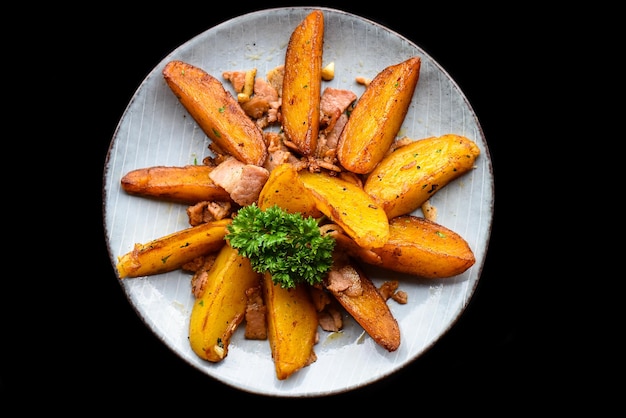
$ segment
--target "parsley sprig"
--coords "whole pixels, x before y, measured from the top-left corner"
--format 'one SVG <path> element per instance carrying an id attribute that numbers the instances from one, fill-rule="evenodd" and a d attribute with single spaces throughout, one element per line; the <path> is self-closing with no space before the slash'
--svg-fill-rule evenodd
<path id="1" fill-rule="evenodd" d="M 260 273 L 270 272 L 274 283 L 286 288 L 295 287 L 297 283 L 306 283 L 313 284 L 320 283 L 332 264 L 332 255 L 336 240 L 329 236 L 322 236 L 317 222 L 313 217 L 304 218 L 300 213 L 288 213 L 276 205 L 263 210 L 254 204 L 241 208 L 228 226 L 228 233 L 225 237 L 233 248 L 237 249 L 240 254 L 250 259 L 253 269 Z"/>

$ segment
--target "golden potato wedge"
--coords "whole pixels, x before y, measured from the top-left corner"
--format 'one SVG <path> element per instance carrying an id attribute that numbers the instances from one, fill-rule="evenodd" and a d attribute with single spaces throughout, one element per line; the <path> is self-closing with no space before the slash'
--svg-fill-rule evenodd
<path id="1" fill-rule="evenodd" d="M 244 163 L 262 166 L 267 156 L 267 149 L 261 129 L 248 117 L 232 94 L 225 89 L 221 81 L 196 66 L 176 60 L 167 63 L 162 72 L 165 81 L 177 98 L 209 138 L 222 149 Z"/>
<path id="2" fill-rule="evenodd" d="M 317 209 L 315 201 L 299 178 L 298 173 L 294 166 L 288 163 L 283 163 L 273 169 L 259 196 L 258 205 L 262 210 L 277 205 L 289 213 L 301 213 L 304 218 L 310 216 L 316 219 L 323 214 Z"/>
<path id="3" fill-rule="evenodd" d="M 227 226 L 233 220 L 231 218 L 205 223 L 166 235 L 144 244 L 135 244 L 133 250 L 119 257 L 117 267 L 119 278 L 146 276 L 168 272 L 179 268 L 184 264 L 199 256 L 220 250 L 225 243 L 224 237 L 227 233 Z"/>
<path id="4" fill-rule="evenodd" d="M 420 207 L 425 201 L 429 199 L 439 190 L 451 181 L 459 177 L 472 169 L 481 151 L 476 143 L 463 136 L 449 134 L 444 136 L 426 138 L 415 141 L 399 148 L 384 158 L 376 168 L 371 172 L 363 186 L 366 193 L 373 197 L 376 202 L 383 207 L 389 219 L 401 215 L 408 214 Z"/>
<path id="5" fill-rule="evenodd" d="M 316 309 L 310 297 L 307 285 L 299 284 L 293 288 L 285 288 L 274 284 L 269 273 L 264 273 L 262 281 L 262 285 L 268 325 L 268 337 L 275 367 L 276 376 L 280 380 L 286 379 L 297 371 L 311 363 L 315 359 L 314 346 L 317 336 L 318 321 Z"/>
<path id="6" fill-rule="evenodd" d="M 358 185 L 352 182 L 333 176 L 328 175 L 323 172 L 315 173 L 302 169 L 298 174 L 300 179 L 313 197 L 319 210 L 334 222 L 341 226 L 346 234 L 356 241 L 358 245 L 366 249 L 382 247 L 387 240 L 389 233 L 388 217 L 382 207 Z"/>
<path id="7" fill-rule="evenodd" d="M 382 262 L 379 266 L 393 271 L 406 273 L 424 278 L 440 279 L 455 276 L 464 272 L 475 263 L 475 257 L 467 241 L 457 233 L 441 225 L 423 218 L 410 215 L 405 215 L 394 218 L 389 221 L 390 229 L 390 235 L 388 240 L 382 248 L 373 249 L 380 257 Z"/>
<path id="8" fill-rule="evenodd" d="M 121 182 L 122 189 L 129 194 L 138 196 L 147 197 L 191 205 L 203 201 L 232 201 L 227 191 L 213 182 L 209 175 L 213 167 L 205 165 L 187 165 L 185 166 L 156 166 L 132 170 L 122 177 Z"/>
<path id="9" fill-rule="evenodd" d="M 322 61 L 324 26 L 324 17 L 321 11 L 315 10 L 305 17 L 293 31 L 289 40 L 285 56 L 284 73 L 282 92 L 282 126 L 288 140 L 296 146 L 298 152 L 305 156 L 312 155 L 316 150 L 319 133 Z"/>
<path id="10" fill-rule="evenodd" d="M 219 252 L 214 263 L 208 273 L 205 290 L 201 297 L 195 300 L 190 317 L 189 332 L 189 340 L 192 350 L 200 357 L 211 362 L 219 362 L 227 356 L 230 341 L 234 332 L 245 317 L 247 302 L 246 290 L 260 285 L 260 275 L 252 269 L 249 259 L 240 255 L 237 250 L 226 243 Z"/>
<path id="11" fill-rule="evenodd" d="M 398 323 L 386 302 L 373 283 L 358 266 L 349 263 L 334 266 L 325 279 L 324 286 L 362 327 L 375 342 L 391 352 L 397 350 L 401 341 L 400 329 Z"/>
<path id="12" fill-rule="evenodd" d="M 414 56 L 398 64 L 389 66 L 375 76 L 357 102 L 338 140 L 337 153 L 338 160 L 344 168 L 355 173 L 364 174 L 371 172 L 382 159 L 396 137 L 407 113 L 418 81 L 421 64 L 421 58 Z"/>

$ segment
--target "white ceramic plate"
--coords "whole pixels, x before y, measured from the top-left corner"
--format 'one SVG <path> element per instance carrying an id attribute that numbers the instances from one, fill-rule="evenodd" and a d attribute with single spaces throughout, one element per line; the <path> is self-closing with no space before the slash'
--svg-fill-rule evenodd
<path id="1" fill-rule="evenodd" d="M 322 396 L 352 390 L 387 377 L 418 357 L 434 344 L 455 322 L 467 305 L 479 280 L 490 235 L 493 212 L 493 176 L 487 145 L 475 113 L 455 82 L 428 54 L 406 38 L 372 21 L 335 9 L 319 8 L 325 15 L 324 64 L 335 61 L 335 79 L 322 85 L 350 89 L 360 96 L 364 88 L 354 81 L 357 76 L 372 78 L 386 67 L 418 54 L 422 60 L 419 82 L 400 134 L 416 139 L 450 133 L 464 135 L 476 142 L 482 151 L 474 170 L 440 190 L 431 201 L 437 208 L 439 223 L 459 233 L 467 240 L 475 254 L 476 264 L 460 276 L 441 280 L 426 280 L 368 269 L 375 284 L 396 277 L 401 280 L 401 289 L 408 293 L 408 304 L 402 305 L 390 300 L 389 304 L 400 325 L 402 341 L 398 350 L 391 353 L 376 345 L 355 321 L 346 315 L 344 332 L 333 334 L 320 330 L 320 341 L 315 347 L 317 361 L 281 382 L 276 378 L 268 342 L 244 340 L 241 326 L 232 338 L 227 358 L 218 364 L 203 361 L 192 352 L 188 342 L 188 323 L 193 302 L 189 274 L 178 271 L 156 276 L 124 279 L 121 284 L 129 300 L 148 327 L 174 352 L 194 367 L 225 384 L 248 392 L 273 396 L 304 397 Z M 287 42 L 294 28 L 312 9 L 303 7 L 264 10 L 237 17 L 207 30 L 175 49 L 154 68 L 140 85 L 124 113 L 113 137 L 106 164 L 104 187 L 104 219 L 108 249 L 114 266 L 119 256 L 130 251 L 135 243 L 143 243 L 189 226 L 185 206 L 129 196 L 120 189 L 120 178 L 130 170 L 157 165 L 177 166 L 196 163 L 208 154 L 209 140 L 178 101 L 164 81 L 161 72 L 166 62 L 176 59 L 191 63 L 220 78 L 223 71 L 256 68 L 259 76 L 283 62 Z"/>

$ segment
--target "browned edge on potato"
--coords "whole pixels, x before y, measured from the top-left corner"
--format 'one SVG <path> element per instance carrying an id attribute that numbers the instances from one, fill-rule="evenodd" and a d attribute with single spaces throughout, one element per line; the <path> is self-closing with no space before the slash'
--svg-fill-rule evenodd
<path id="1" fill-rule="evenodd" d="M 407 113 L 416 87 L 419 79 L 421 60 L 418 56 L 414 56 L 400 63 L 388 66 L 376 75 L 358 100 L 340 136 L 337 149 L 337 157 L 342 166 L 352 172 L 360 174 L 368 174 L 380 162 L 389 149 L 399 131 Z"/>
<path id="2" fill-rule="evenodd" d="M 297 152 L 305 156 L 311 155 L 316 151 L 319 132 L 320 117 L 321 79 L 324 28 L 324 17 L 322 11 L 314 10 L 295 28 L 289 40 L 285 56 L 284 74 L 282 92 L 282 123 L 283 129 L 289 141 L 297 147 Z"/>
<path id="3" fill-rule="evenodd" d="M 175 60 L 167 63 L 162 72 L 165 81 L 177 98 L 209 138 L 222 149 L 244 163 L 262 166 L 267 156 L 267 147 L 264 141 L 262 131 L 245 113 L 237 101 L 230 92 L 225 89 L 221 81 L 200 68 L 185 62 Z"/>

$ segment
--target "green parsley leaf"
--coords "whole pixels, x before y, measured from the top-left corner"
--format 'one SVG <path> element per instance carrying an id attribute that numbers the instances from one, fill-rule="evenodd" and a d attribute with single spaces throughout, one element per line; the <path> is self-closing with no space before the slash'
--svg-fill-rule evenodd
<path id="1" fill-rule="evenodd" d="M 269 272 L 274 283 L 284 288 L 295 287 L 297 283 L 306 283 L 313 284 L 320 283 L 331 266 L 335 240 L 329 236 L 322 236 L 316 220 L 311 217 L 305 218 L 299 213 L 288 213 L 276 205 L 263 211 L 255 204 L 241 208 L 228 226 L 228 232 L 225 237 L 233 248 L 237 249 L 240 254 L 250 259 L 253 269 L 259 273 Z"/>

